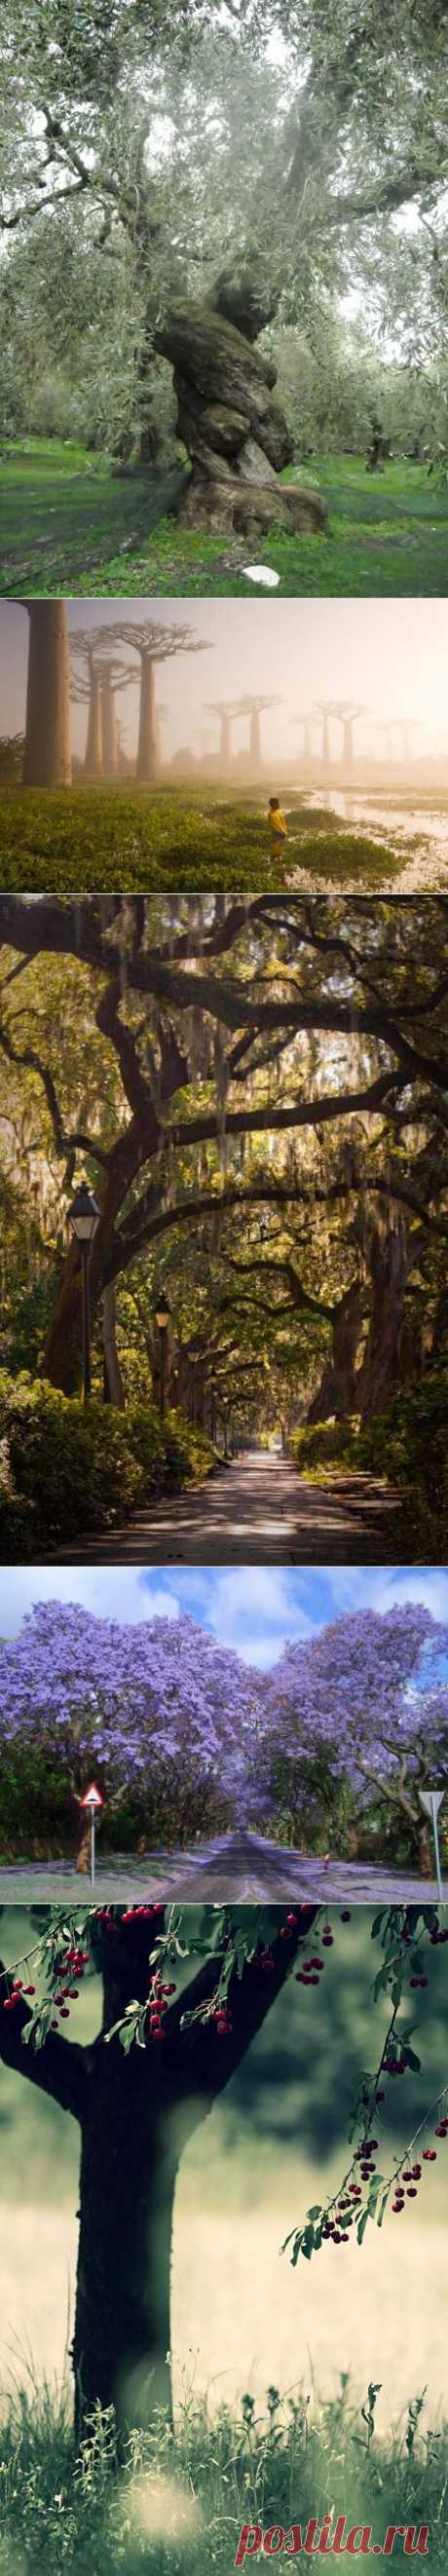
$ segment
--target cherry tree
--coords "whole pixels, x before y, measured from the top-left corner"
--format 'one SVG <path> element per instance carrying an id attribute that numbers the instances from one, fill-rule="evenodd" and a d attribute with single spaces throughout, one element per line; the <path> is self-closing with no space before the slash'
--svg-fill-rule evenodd
<path id="1" fill-rule="evenodd" d="M 55 1910 L 20 1962 L 0 1972 L 0 2058 L 77 2121 L 81 2133 L 80 2228 L 73 2358 L 78 2433 L 96 2406 L 114 2406 L 119 2427 L 146 2421 L 153 2408 L 170 2402 L 170 2263 L 174 2193 L 183 2150 L 239 2068 L 290 1976 L 297 1981 L 297 2015 L 318 2013 L 320 1985 L 339 1930 L 337 1918 L 315 1908 L 217 1907 L 183 1911 L 138 1905 L 124 1909 L 102 1906 L 70 1914 Z M 368 2007 L 373 2068 L 362 2070 L 353 2111 L 353 2139 L 342 2181 L 324 2206 L 316 2201 L 286 2241 L 294 2264 L 331 2242 L 342 2249 L 353 2232 L 361 2244 L 368 2222 L 402 2213 L 408 2195 L 415 2202 L 448 2135 L 448 2084 L 432 2100 L 429 2079 L 422 2076 L 422 2109 L 415 2123 L 415 2080 L 422 2067 L 413 2039 L 415 1990 L 428 1987 L 431 1957 L 448 1939 L 439 1911 L 428 1906 L 387 1910 L 373 1921 L 372 1934 L 381 1954 Z M 94 2042 L 83 2045 L 65 2032 L 91 1967 L 102 1977 L 102 2025 Z M 398 2151 L 390 2153 L 392 2095 L 399 2096 Z M 407 2077 L 412 2078 L 412 2107 L 407 2118 L 404 2106 Z M 342 1941 L 351 1917 L 344 1908 Z"/>

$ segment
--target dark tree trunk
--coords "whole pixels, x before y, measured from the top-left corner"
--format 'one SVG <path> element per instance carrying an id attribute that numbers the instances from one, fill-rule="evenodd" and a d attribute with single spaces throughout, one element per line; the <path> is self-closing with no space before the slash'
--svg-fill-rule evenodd
<path id="1" fill-rule="evenodd" d="M 39 787 L 61 787 L 71 783 L 69 672 L 66 608 L 64 600 L 48 600 L 27 602 L 29 621 L 29 644 L 25 746 L 23 776 L 24 784 Z"/>
<path id="2" fill-rule="evenodd" d="M 157 347 L 173 364 L 179 435 L 188 450 L 193 471 L 186 495 L 181 502 L 181 517 L 193 527 L 207 522 L 211 528 L 240 535 L 249 541 L 257 539 L 277 521 L 293 529 L 320 530 L 326 523 L 326 509 L 318 494 L 281 484 L 279 474 L 293 456 L 293 443 L 283 412 L 273 397 L 276 367 L 252 344 L 268 317 L 254 298 L 249 280 L 237 289 L 229 278 L 220 278 L 212 301 L 173 307 L 157 336 Z"/>
<path id="3" fill-rule="evenodd" d="M 102 1304 L 103 1364 L 105 1401 L 121 1410 L 125 1410 L 125 1393 L 117 1344 L 116 1325 L 116 1297 L 114 1284 L 104 1288 Z"/>
<path id="4" fill-rule="evenodd" d="M 357 1383 L 357 1406 L 363 1421 L 367 1422 L 386 1408 L 402 1378 L 403 1372 L 401 1342 L 404 1300 L 408 1273 L 408 1256 L 405 1226 L 401 1220 L 392 1222 L 387 1214 L 369 1223 L 368 1262 L 371 1286 L 371 1303 L 369 1327 L 364 1356 Z"/>
<path id="5" fill-rule="evenodd" d="M 362 1301 L 359 1283 L 355 1280 L 344 1294 L 334 1318 L 332 1332 L 332 1349 L 324 1368 L 318 1391 L 313 1400 L 307 1416 L 308 1422 L 323 1422 L 333 1415 L 338 1419 L 346 1419 L 356 1408 L 357 1399 L 356 1380 L 356 1368 L 362 1325 Z"/>
<path id="6" fill-rule="evenodd" d="M 115 2409 L 118 2428 L 145 2423 L 160 2402 L 170 2409 L 170 2269 L 173 2202 L 178 2158 L 170 2132 L 170 2104 L 165 2102 L 155 2073 L 154 2090 L 148 2086 L 148 2060 L 135 2049 L 127 2060 L 118 2042 L 101 2051 L 82 2146 L 76 2316 L 73 2347 L 77 2434 L 97 2403 Z"/>

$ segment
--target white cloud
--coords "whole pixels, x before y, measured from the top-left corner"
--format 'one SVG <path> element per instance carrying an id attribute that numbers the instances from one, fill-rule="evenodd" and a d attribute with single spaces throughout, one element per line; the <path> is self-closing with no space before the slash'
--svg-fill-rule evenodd
<path id="1" fill-rule="evenodd" d="M 209 1571 L 207 1591 L 207 1620 L 219 1641 L 236 1650 L 247 1663 L 268 1669 L 281 1651 L 284 1640 L 292 1636 L 303 1636 L 312 1633 L 313 1623 L 308 1613 L 299 1605 L 294 1579 L 280 1569 L 262 1567 Z"/>
<path id="2" fill-rule="evenodd" d="M 75 1603 L 96 1614 L 131 1624 L 157 1615 L 175 1618 L 179 1615 L 179 1601 L 175 1593 L 159 1582 L 149 1583 L 145 1569 L 77 1566 L 62 1569 L 44 1566 L 12 1569 L 0 1573 L 0 1635 L 5 1636 L 16 1633 L 26 1612 L 37 1602 L 57 1599 L 66 1604 Z"/>
<path id="3" fill-rule="evenodd" d="M 402 1567 L 326 1569 L 328 1586 L 333 1598 L 336 1613 L 370 1606 L 380 1611 L 385 1611 L 408 1600 L 422 1604 L 433 1612 L 434 1616 L 444 1620 L 448 1619 L 448 1569 L 417 1569 Z"/>

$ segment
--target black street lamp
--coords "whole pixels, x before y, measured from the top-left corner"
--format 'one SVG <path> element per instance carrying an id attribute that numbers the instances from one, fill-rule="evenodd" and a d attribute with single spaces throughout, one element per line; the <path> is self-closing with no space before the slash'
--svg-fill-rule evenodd
<path id="1" fill-rule="evenodd" d="M 83 1393 L 85 1401 L 91 1396 L 91 1330 L 90 1307 L 90 1253 L 99 1222 L 100 1211 L 98 1205 L 85 1180 L 79 1184 L 68 1210 L 68 1221 L 79 1246 L 82 1266 L 82 1314 L 83 1336 Z"/>
<path id="2" fill-rule="evenodd" d="M 155 1305 L 154 1312 L 154 1320 L 158 1330 L 159 1340 L 159 1408 L 161 1420 L 165 1418 L 166 1404 L 166 1368 L 167 1336 L 171 1311 L 168 1299 L 161 1294 Z"/>

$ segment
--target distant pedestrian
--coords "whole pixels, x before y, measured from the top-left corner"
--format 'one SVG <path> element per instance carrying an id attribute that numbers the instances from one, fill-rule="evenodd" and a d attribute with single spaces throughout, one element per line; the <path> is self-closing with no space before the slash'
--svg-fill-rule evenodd
<path id="1" fill-rule="evenodd" d="M 279 803 L 278 797 L 274 796 L 269 799 L 268 817 L 269 821 L 271 842 L 271 851 L 279 853 L 288 836 L 287 824 Z"/>

